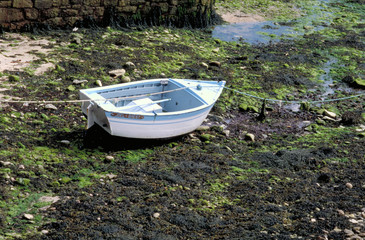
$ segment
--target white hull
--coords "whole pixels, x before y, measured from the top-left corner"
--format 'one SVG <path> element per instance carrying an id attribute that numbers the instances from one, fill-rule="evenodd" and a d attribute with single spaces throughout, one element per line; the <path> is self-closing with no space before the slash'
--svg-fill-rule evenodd
<path id="1" fill-rule="evenodd" d="M 182 135 L 193 131 L 200 126 L 209 113 L 220 94 L 224 86 L 225 82 L 221 82 L 217 85 L 210 81 L 178 80 L 170 80 L 170 85 L 176 87 L 172 82 L 180 88 L 169 89 L 162 94 L 157 94 L 154 97 L 154 92 L 149 92 L 145 89 L 154 88 L 155 92 L 159 93 L 155 88 L 161 88 L 158 81 L 166 81 L 166 79 L 158 79 L 154 80 L 147 80 L 126 84 L 114 85 L 115 91 L 112 86 L 90 89 L 80 90 L 80 98 L 83 100 L 92 100 L 83 102 L 82 107 L 82 111 L 88 116 L 88 128 L 96 123 L 112 135 L 121 137 L 147 139 L 167 138 Z M 129 93 L 130 89 L 136 89 L 135 96 L 138 96 L 139 101 L 144 101 L 144 98 L 140 96 L 139 92 L 151 94 L 150 98 L 160 104 L 145 104 L 143 109 L 138 109 L 138 101 L 129 102 L 129 104 L 124 103 L 121 107 L 115 107 L 119 104 L 111 104 L 110 96 L 119 98 L 124 96 L 110 95 L 114 92 L 118 93 L 122 90 Z M 152 105 L 156 107 L 151 110 L 148 110 Z M 140 84 L 138 88 L 134 87 L 135 84 Z M 155 84 L 150 88 L 150 82 Z M 163 94 L 166 99 L 161 100 Z M 188 89 L 184 84 L 188 83 Z M 185 89 L 179 90 L 183 87 Z M 166 109 L 168 111 L 161 111 Z"/>

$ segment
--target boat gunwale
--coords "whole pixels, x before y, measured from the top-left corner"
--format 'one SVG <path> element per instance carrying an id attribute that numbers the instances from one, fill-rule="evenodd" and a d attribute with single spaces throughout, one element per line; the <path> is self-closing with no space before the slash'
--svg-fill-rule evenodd
<path id="1" fill-rule="evenodd" d="M 154 116 L 163 116 L 176 115 L 180 115 L 197 111 L 201 110 L 205 108 L 208 108 L 215 104 L 217 100 L 216 95 L 213 102 L 208 103 L 197 94 L 185 85 L 175 80 L 191 81 L 195 81 L 203 83 L 216 82 L 218 81 L 201 80 L 179 79 L 163 78 L 156 79 L 142 80 L 137 82 L 123 83 L 115 85 L 112 85 L 95 88 L 85 89 L 79 90 L 99 107 L 103 109 L 107 113 L 129 114 L 134 115 L 149 116 L 153 117 Z M 91 94 L 96 93 L 102 97 L 99 91 L 101 90 L 116 89 L 120 89 L 135 85 L 142 85 L 148 83 L 159 83 L 164 80 L 172 81 L 177 87 L 187 88 L 180 90 L 185 90 L 189 92 L 193 97 L 201 101 L 202 105 L 194 108 L 190 108 L 183 110 L 157 113 L 153 112 L 149 113 L 130 111 L 120 110 L 116 109 L 111 110 L 105 107 L 97 102 L 106 101 L 104 102 L 114 99 L 118 99 L 118 97 L 114 98 L 106 99 L 92 99 L 90 96 Z M 224 87 L 224 82 L 223 85 L 217 85 L 218 90 L 217 95 L 220 96 L 221 92 Z M 176 89 L 177 91 L 180 89 Z"/>

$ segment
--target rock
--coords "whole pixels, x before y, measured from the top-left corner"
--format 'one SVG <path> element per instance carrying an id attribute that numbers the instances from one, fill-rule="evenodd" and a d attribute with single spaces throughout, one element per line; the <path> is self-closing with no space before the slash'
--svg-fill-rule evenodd
<path id="1" fill-rule="evenodd" d="M 209 65 L 207 63 L 203 62 L 201 62 L 200 65 L 201 66 L 207 69 L 209 68 Z"/>
<path id="2" fill-rule="evenodd" d="M 122 76 L 120 79 L 121 84 L 122 83 L 126 83 L 131 82 L 131 81 L 130 77 L 126 76 Z"/>
<path id="3" fill-rule="evenodd" d="M 201 137 L 202 140 L 205 141 L 210 141 L 214 136 L 210 134 L 202 134 Z"/>
<path id="4" fill-rule="evenodd" d="M 116 78 L 122 76 L 126 73 L 126 70 L 124 69 L 117 69 L 115 70 L 109 71 L 108 74 L 112 77 Z"/>
<path id="5" fill-rule="evenodd" d="M 348 236 L 353 236 L 354 234 L 354 232 L 353 231 L 348 229 L 344 229 L 344 233 Z"/>
<path id="6" fill-rule="evenodd" d="M 330 117 L 326 116 L 325 115 L 322 119 L 322 120 L 329 121 L 335 121 L 337 120 Z"/>
<path id="7" fill-rule="evenodd" d="M 113 156 L 106 156 L 105 158 L 105 162 L 110 163 L 114 161 L 115 160 Z"/>
<path id="8" fill-rule="evenodd" d="M 161 73 L 160 76 L 161 78 L 165 78 L 166 76 L 166 74 L 165 73 Z"/>
<path id="9" fill-rule="evenodd" d="M 247 133 L 245 136 L 245 139 L 250 141 L 255 142 L 255 135 L 251 133 Z"/>
<path id="10" fill-rule="evenodd" d="M 73 84 L 77 84 L 75 85 L 80 84 L 86 83 L 89 81 L 87 80 L 73 80 Z"/>
<path id="11" fill-rule="evenodd" d="M 22 163 L 21 166 L 20 164 L 18 168 L 22 170 L 23 169 L 25 169 L 25 167 Z"/>
<path id="12" fill-rule="evenodd" d="M 48 234 L 50 232 L 47 230 L 41 230 L 41 233 L 44 234 Z"/>
<path id="13" fill-rule="evenodd" d="M 337 226 L 332 230 L 337 233 L 338 233 L 342 231 L 343 230 L 339 229 Z"/>
<path id="14" fill-rule="evenodd" d="M 352 187 L 354 186 L 350 183 L 346 183 L 346 187 L 350 189 L 354 188 Z"/>
<path id="15" fill-rule="evenodd" d="M 15 165 L 13 163 L 9 162 L 0 161 L 0 166 L 2 167 L 11 165 Z"/>
<path id="16" fill-rule="evenodd" d="M 331 118 L 334 118 L 334 120 L 337 116 L 337 114 L 333 112 L 326 110 L 324 110 L 323 113 L 323 115 L 327 116 Z"/>
<path id="17" fill-rule="evenodd" d="M 200 126 L 195 130 L 200 131 L 207 131 L 211 128 L 208 126 Z"/>
<path id="18" fill-rule="evenodd" d="M 25 214 L 24 213 L 23 218 L 29 220 L 33 220 L 34 218 L 35 217 L 31 214 Z"/>
<path id="19" fill-rule="evenodd" d="M 343 210 L 338 209 L 337 211 L 339 215 L 344 216 L 345 214 Z"/>
<path id="20" fill-rule="evenodd" d="M 223 134 L 224 133 L 226 137 L 229 137 L 230 134 L 230 130 L 223 130 Z"/>
<path id="21" fill-rule="evenodd" d="M 212 52 L 217 53 L 218 53 L 220 49 L 218 48 L 216 48 L 212 50 Z"/>
<path id="22" fill-rule="evenodd" d="M 70 145 L 70 141 L 68 140 L 61 140 L 61 143 L 65 145 Z"/>
<path id="23" fill-rule="evenodd" d="M 159 218 L 160 217 L 160 213 L 156 212 L 157 213 L 153 213 L 153 217 L 155 218 Z"/>
<path id="24" fill-rule="evenodd" d="M 58 108 L 52 104 L 46 104 L 44 108 L 46 109 L 57 110 Z"/>
<path id="25" fill-rule="evenodd" d="M 101 80 L 96 80 L 95 83 L 97 86 L 102 87 L 103 86 Z"/>
<path id="26" fill-rule="evenodd" d="M 60 199 L 60 197 L 58 196 L 53 196 L 55 197 L 49 196 L 43 196 L 39 198 L 38 201 L 40 202 L 44 202 L 55 203 L 59 201 Z"/>
<path id="27" fill-rule="evenodd" d="M 208 64 L 211 66 L 216 67 L 220 67 L 221 65 L 222 64 L 218 61 L 213 61 Z"/>
<path id="28" fill-rule="evenodd" d="M 136 67 L 134 63 L 129 61 L 125 63 L 124 66 L 127 70 L 134 70 Z"/>

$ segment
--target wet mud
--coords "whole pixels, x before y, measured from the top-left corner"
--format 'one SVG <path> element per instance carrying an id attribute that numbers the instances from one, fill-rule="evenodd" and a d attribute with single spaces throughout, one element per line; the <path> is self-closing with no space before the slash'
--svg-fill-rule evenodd
<path id="1" fill-rule="evenodd" d="M 26 166 L 25 149 L 18 154 L 1 155 L 1 164 L 12 176 L 1 175 L 0 200 L 9 202 L 13 195 L 6 185 L 20 186 L 30 192 L 45 193 L 50 192 L 61 199 L 46 208 L 36 209 L 44 221 L 26 236 L 10 236 L 9 239 L 227 239 L 347 239 L 349 229 L 359 235 L 365 233 L 364 217 L 349 222 L 365 210 L 365 160 L 365 138 L 359 136 L 355 129 L 363 124 L 364 98 L 352 99 L 346 102 L 333 103 L 342 117 L 323 123 L 323 106 L 311 106 L 307 109 L 295 112 L 284 108 L 279 104 L 271 104 L 264 109 L 265 117 L 260 119 L 260 111 L 244 110 L 238 107 L 244 101 L 228 92 L 222 95 L 209 120 L 213 127 L 176 138 L 156 141 L 144 141 L 112 137 L 98 127 L 84 131 L 85 121 L 77 104 L 62 104 L 51 110 L 38 105 L 11 104 L 1 109 L 6 118 L 1 120 L 4 134 L 1 143 L 3 151 L 19 146 L 23 149 L 37 147 L 43 152 L 45 148 L 58 149 L 47 152 L 51 159 L 31 155 L 27 157 L 42 161 L 43 168 L 31 164 Z M 7 93 L 24 98 L 31 96 L 37 99 L 78 99 L 77 93 L 70 88 L 74 80 L 87 79 L 86 85 L 77 87 L 94 87 L 96 79 L 103 77 L 105 85 L 117 83 L 119 79 L 105 78 L 110 70 L 124 67 L 126 61 L 132 61 L 138 70 L 147 65 L 153 65 L 153 55 L 163 62 L 171 62 L 175 51 L 191 57 L 171 68 L 171 75 L 189 78 L 201 78 L 209 74 L 216 79 L 225 79 L 229 85 L 241 89 L 243 83 L 237 81 L 232 69 L 243 68 L 253 84 L 243 90 L 269 93 L 273 98 L 279 95 L 274 89 L 284 86 L 298 90 L 293 95 L 311 100 L 320 99 L 319 94 L 299 90 L 313 87 L 317 84 L 307 78 L 311 75 L 303 69 L 287 67 L 293 64 L 319 65 L 328 58 L 310 50 L 328 45 L 353 46 L 364 51 L 364 44 L 355 38 L 344 38 L 331 42 L 320 42 L 314 34 L 303 40 L 258 45 L 254 48 L 243 45 L 233 46 L 210 40 L 206 32 L 194 33 L 198 39 L 209 41 L 216 47 L 224 48 L 229 55 L 214 59 L 199 54 L 193 46 L 176 42 L 159 42 L 158 38 L 152 38 L 147 41 L 158 44 L 148 49 L 139 37 L 148 35 L 142 30 L 130 30 L 107 37 L 99 46 L 99 42 L 108 30 L 84 31 L 80 44 L 75 44 L 72 33 L 53 32 L 47 33 L 60 41 L 70 43 L 68 47 L 52 56 L 58 59 L 57 66 L 46 78 L 25 73 L 18 73 L 27 87 L 17 86 Z M 127 72 L 132 81 L 162 76 L 160 71 L 142 72 L 131 70 Z M 15 214 L 11 229 L 22 229 L 25 215 Z M 8 223 L 5 212 L 0 211 L 0 226 L 6 227 Z M 261 101 L 250 101 L 255 107 L 260 108 Z M 155 34 L 159 37 L 165 33 L 158 28 Z M 247 139 L 247 133 L 254 134 L 255 140 Z M 10 124 L 10 118 L 17 119 L 16 125 Z M 267 66 L 274 66 L 272 71 L 267 71 Z M 29 179 L 29 183 L 20 182 L 24 178 Z M 13 161 L 13 165 L 6 165 L 6 161 Z M 117 51 L 109 46 L 124 49 Z M 24 169 L 33 171 L 30 176 Z M 211 64 L 201 65 L 203 61 Z"/>

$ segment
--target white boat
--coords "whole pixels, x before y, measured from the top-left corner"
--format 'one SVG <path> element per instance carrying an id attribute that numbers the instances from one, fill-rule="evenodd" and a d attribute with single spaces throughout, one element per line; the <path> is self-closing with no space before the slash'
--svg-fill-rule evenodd
<path id="1" fill-rule="evenodd" d="M 96 123 L 112 135 L 129 138 L 150 139 L 167 138 L 182 135 L 193 131 L 200 126 L 210 111 L 220 95 L 225 85 L 225 81 L 206 81 L 179 79 L 152 79 L 101 87 L 80 90 L 80 98 L 82 101 L 82 111 L 88 117 L 87 128 L 89 128 Z"/>

